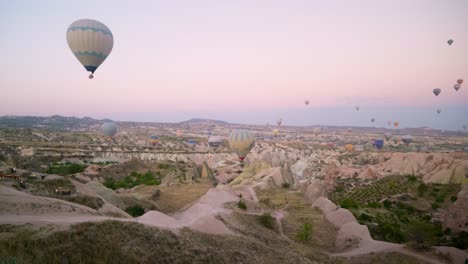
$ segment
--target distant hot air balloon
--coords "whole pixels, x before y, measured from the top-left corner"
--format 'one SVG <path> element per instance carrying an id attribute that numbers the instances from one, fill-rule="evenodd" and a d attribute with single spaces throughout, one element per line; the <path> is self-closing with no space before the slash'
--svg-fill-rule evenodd
<path id="1" fill-rule="evenodd" d="M 398 144 L 400 142 L 400 138 L 398 136 L 394 136 L 392 139 L 395 144 Z"/>
<path id="2" fill-rule="evenodd" d="M 195 139 L 189 139 L 188 138 L 187 143 L 189 146 L 193 146 L 197 144 L 197 140 Z"/>
<path id="3" fill-rule="evenodd" d="M 313 131 L 314 134 L 317 135 L 321 133 L 321 128 L 314 128 Z"/>
<path id="4" fill-rule="evenodd" d="M 360 110 L 360 106 L 355 106 L 355 110 L 358 111 Z"/>
<path id="5" fill-rule="evenodd" d="M 384 140 L 380 139 L 376 139 L 374 142 L 375 147 L 379 150 L 384 146 Z"/>
<path id="6" fill-rule="evenodd" d="M 386 133 L 384 133 L 384 138 L 388 141 L 392 138 L 392 134 L 388 132 Z"/>
<path id="7" fill-rule="evenodd" d="M 433 89 L 433 91 L 434 95 L 438 96 L 441 92 L 441 89 L 437 88 Z"/>
<path id="8" fill-rule="evenodd" d="M 460 88 L 461 86 L 461 85 L 457 83 L 458 84 L 454 84 L 453 87 L 457 92 Z"/>
<path id="9" fill-rule="evenodd" d="M 393 121 L 389 120 L 387 122 L 388 126 L 391 126 L 392 122 Z"/>
<path id="10" fill-rule="evenodd" d="M 220 146 L 223 140 L 223 138 L 219 136 L 211 136 L 208 140 L 208 142 L 209 146 L 214 147 L 216 147 Z"/>
<path id="11" fill-rule="evenodd" d="M 371 122 L 374 123 L 375 122 L 375 118 L 371 118 Z"/>
<path id="12" fill-rule="evenodd" d="M 394 127 L 398 127 L 399 126 L 399 122 L 398 121 L 394 121 L 396 122 L 393 122 Z"/>
<path id="13" fill-rule="evenodd" d="M 281 117 L 278 121 L 277 119 L 277 125 L 280 126 L 281 126 L 283 121 Z"/>
<path id="14" fill-rule="evenodd" d="M 310 102 L 308 101 L 310 100 L 305 100 L 306 107 L 307 106 L 308 106 Z"/>
<path id="15" fill-rule="evenodd" d="M 436 111 L 438 115 L 439 114 L 441 113 L 441 109 L 437 109 Z"/>
<path id="16" fill-rule="evenodd" d="M 153 147 L 154 146 L 159 143 L 159 136 L 155 135 L 151 135 L 150 138 L 150 143 Z"/>
<path id="17" fill-rule="evenodd" d="M 229 140 L 229 145 L 232 151 L 238 156 L 242 162 L 253 147 L 255 143 L 255 138 L 253 134 L 248 130 L 241 129 L 239 130 L 235 130 L 230 133 Z"/>
<path id="18" fill-rule="evenodd" d="M 408 146 L 413 140 L 413 137 L 410 135 L 406 135 L 402 137 L 402 141 Z"/>
<path id="19" fill-rule="evenodd" d="M 105 122 L 102 126 L 102 132 L 105 136 L 112 137 L 117 133 L 117 125 L 113 122 Z"/>
<path id="20" fill-rule="evenodd" d="M 467 127 L 466 125 L 465 125 L 463 125 L 463 129 L 465 129 L 466 131 Z"/>
<path id="21" fill-rule="evenodd" d="M 99 21 L 88 19 L 81 19 L 72 23 L 68 28 L 66 36 L 69 47 L 76 57 L 85 68 L 87 71 L 91 72 L 89 78 L 92 79 L 95 71 L 101 65 L 111 52 L 113 47 L 113 35 L 109 28 Z"/>
<path id="22" fill-rule="evenodd" d="M 278 136 L 279 134 L 279 129 L 273 129 L 272 133 L 274 136 Z"/>
<path id="23" fill-rule="evenodd" d="M 461 85 L 463 83 L 463 79 L 459 79 L 458 78 L 457 83 Z"/>
<path id="24" fill-rule="evenodd" d="M 352 152 L 354 150 L 354 146 L 351 144 L 347 144 L 343 147 L 349 152 Z"/>
<path id="25" fill-rule="evenodd" d="M 450 38 L 447 42 L 449 46 L 453 44 L 451 43 L 455 42 L 451 39 Z"/>
<path id="26" fill-rule="evenodd" d="M 182 137 L 183 135 L 183 131 L 179 129 L 179 130 L 176 131 L 177 138 L 178 137 Z"/>

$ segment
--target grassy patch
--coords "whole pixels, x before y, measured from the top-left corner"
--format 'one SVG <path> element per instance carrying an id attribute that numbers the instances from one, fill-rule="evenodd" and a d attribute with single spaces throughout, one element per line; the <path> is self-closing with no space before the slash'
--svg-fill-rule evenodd
<path id="1" fill-rule="evenodd" d="M 26 229 L 14 230 L 15 236 L 5 239 L 0 239 L 0 256 L 15 258 L 18 263 L 123 263 L 228 263 L 300 263 L 314 263 L 310 260 L 305 258 L 299 253 L 288 248 L 276 246 L 283 242 L 272 241 L 268 245 L 251 236 L 246 237 L 210 235 L 183 229 L 178 236 L 171 232 L 148 227 L 135 223 L 129 223 L 108 221 L 99 223 L 85 223 L 72 226 L 69 230 L 60 231 L 47 235 L 38 236 L 38 232 Z"/>
<path id="2" fill-rule="evenodd" d="M 161 185 L 162 177 L 160 173 L 158 173 L 154 176 L 151 172 L 147 172 L 143 174 L 138 173 L 134 172 L 120 180 L 116 180 L 113 178 L 106 178 L 104 184 L 107 187 L 114 190 L 121 188 L 130 189 L 134 187 L 142 184 L 150 186 L 155 185 Z"/>
<path id="3" fill-rule="evenodd" d="M 52 174 L 65 175 L 67 175 L 83 172 L 86 168 L 88 166 L 79 164 L 74 163 L 70 163 L 60 164 L 55 163 L 45 171 L 45 173 Z"/>

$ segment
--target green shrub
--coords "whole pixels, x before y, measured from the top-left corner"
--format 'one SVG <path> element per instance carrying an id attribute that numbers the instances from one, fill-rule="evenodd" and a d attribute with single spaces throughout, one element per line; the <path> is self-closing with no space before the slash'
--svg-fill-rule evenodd
<path id="1" fill-rule="evenodd" d="M 456 202 L 458 198 L 456 197 L 458 196 L 451 196 L 450 200 L 452 201 L 450 202 Z"/>
<path id="2" fill-rule="evenodd" d="M 422 183 L 420 184 L 419 184 L 417 188 L 418 196 L 422 197 L 424 194 L 428 189 L 427 185 L 423 183 Z"/>
<path id="3" fill-rule="evenodd" d="M 121 180 L 115 180 L 111 178 L 106 178 L 104 184 L 107 187 L 114 190 L 120 188 L 122 188 L 129 189 L 142 184 L 150 186 L 156 185 L 160 185 L 162 180 L 160 179 L 162 178 L 159 173 L 158 176 L 153 176 L 151 172 L 148 172 L 144 174 L 136 173 L 138 172 L 133 172 L 130 176 L 126 176 Z"/>
<path id="4" fill-rule="evenodd" d="M 438 203 L 443 203 L 445 199 L 446 198 L 442 195 L 438 195 L 440 196 L 437 196 L 435 202 Z"/>
<path id="5" fill-rule="evenodd" d="M 420 222 L 416 222 L 411 224 L 410 224 L 406 230 L 407 240 L 413 242 L 413 246 L 417 248 L 427 249 L 431 247 L 437 240 L 436 235 L 436 231 L 434 225 L 430 223 Z"/>
<path id="6" fill-rule="evenodd" d="M 417 181 L 418 177 L 414 175 L 409 175 L 408 177 L 408 181 L 414 182 Z"/>
<path id="7" fill-rule="evenodd" d="M 160 163 L 156 166 L 160 169 L 168 169 L 169 168 L 169 164 L 164 163 Z"/>
<path id="8" fill-rule="evenodd" d="M 392 202 L 388 200 L 384 200 L 383 202 L 383 205 L 386 209 L 387 207 L 387 209 L 392 207 Z"/>
<path id="9" fill-rule="evenodd" d="M 463 231 L 459 233 L 458 233 L 453 237 L 451 242 L 450 245 L 457 248 L 462 249 L 467 249 L 468 247 L 468 232 L 464 231 Z"/>
<path id="10" fill-rule="evenodd" d="M 344 208 L 349 209 L 353 208 L 357 208 L 359 207 L 357 202 L 354 199 L 350 198 L 345 198 L 347 199 L 342 200 L 340 204 L 341 207 Z"/>
<path id="11" fill-rule="evenodd" d="M 142 206 L 138 205 L 134 205 L 126 208 L 125 211 L 130 215 L 134 217 L 137 217 L 143 215 L 145 210 Z"/>
<path id="12" fill-rule="evenodd" d="M 239 206 L 237 207 L 243 210 L 246 210 L 247 208 L 247 206 L 245 202 L 241 199 L 240 199 L 237 205 Z"/>
<path id="13" fill-rule="evenodd" d="M 45 173 L 49 174 L 68 175 L 83 172 L 87 166 L 79 164 L 67 162 L 65 165 L 56 165 L 54 164 L 45 171 Z"/>
<path id="14" fill-rule="evenodd" d="M 302 242 L 306 242 L 310 240 L 312 232 L 312 225 L 309 223 L 305 223 L 301 228 L 297 234 L 298 239 L 302 241 Z"/>
<path id="15" fill-rule="evenodd" d="M 264 214 L 258 217 L 258 222 L 259 220 L 260 224 L 266 228 L 273 230 L 274 226 L 274 218 L 268 213 L 264 213 Z"/>
<path id="16" fill-rule="evenodd" d="M 381 208 L 382 205 L 380 205 L 382 204 L 376 201 L 370 201 L 372 202 L 368 202 L 367 205 L 368 207 L 373 208 Z"/>
<path id="17" fill-rule="evenodd" d="M 286 189 L 290 187 L 290 184 L 286 182 L 285 181 L 282 185 L 282 187 Z"/>
<path id="18" fill-rule="evenodd" d="M 366 213 L 362 213 L 362 215 L 361 213 L 357 219 L 361 224 L 366 222 L 370 222 L 375 218 L 371 215 Z"/>
<path id="19" fill-rule="evenodd" d="M 432 203 L 431 206 L 432 209 L 435 210 L 439 208 L 440 207 L 438 203 Z"/>

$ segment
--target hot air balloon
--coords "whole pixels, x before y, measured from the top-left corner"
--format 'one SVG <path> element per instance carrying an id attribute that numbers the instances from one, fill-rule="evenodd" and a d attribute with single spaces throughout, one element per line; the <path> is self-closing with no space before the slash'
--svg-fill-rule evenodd
<path id="1" fill-rule="evenodd" d="M 391 126 L 392 122 L 393 121 L 389 120 L 387 122 L 388 126 Z"/>
<path id="2" fill-rule="evenodd" d="M 400 138 L 396 136 L 395 136 L 392 138 L 394 143 L 397 144 L 400 142 Z"/>
<path id="3" fill-rule="evenodd" d="M 109 28 L 99 21 L 88 19 L 81 19 L 72 23 L 68 28 L 66 36 L 69 47 L 76 57 L 85 68 L 87 71 L 91 72 L 89 78 L 92 79 L 95 71 L 101 65 L 111 52 L 113 47 L 113 35 Z"/>
<path id="4" fill-rule="evenodd" d="M 209 146 L 214 147 L 216 147 L 220 146 L 223 140 L 223 138 L 219 136 L 211 136 L 208 140 L 208 142 Z"/>
<path id="5" fill-rule="evenodd" d="M 450 38 L 447 42 L 449 46 L 453 44 L 451 43 L 455 42 L 451 39 Z"/>
<path id="6" fill-rule="evenodd" d="M 179 129 L 179 130 L 176 131 L 177 138 L 178 137 L 182 137 L 183 135 L 183 131 Z"/>
<path id="7" fill-rule="evenodd" d="M 154 146 L 159 143 L 159 136 L 155 135 L 151 135 L 150 138 L 150 143 L 153 147 Z"/>
<path id="8" fill-rule="evenodd" d="M 360 106 L 355 106 L 355 110 L 358 111 L 360 110 Z"/>
<path id="9" fill-rule="evenodd" d="M 441 89 L 437 88 L 433 89 L 433 91 L 434 95 L 438 96 L 441 92 Z"/>
<path id="10" fill-rule="evenodd" d="M 457 92 L 460 88 L 461 86 L 461 85 L 457 83 L 458 84 L 454 84 L 453 87 Z"/>
<path id="11" fill-rule="evenodd" d="M 242 162 L 253 147 L 255 143 L 255 138 L 253 134 L 248 130 L 241 129 L 239 130 L 235 130 L 230 133 L 229 140 L 229 145 L 232 151 L 238 156 Z"/>
<path id="12" fill-rule="evenodd" d="M 371 118 L 371 122 L 374 123 L 375 122 L 375 118 Z"/>
<path id="13" fill-rule="evenodd" d="M 197 140 L 195 139 L 188 139 L 187 142 L 188 145 L 193 147 L 193 146 L 197 144 Z"/>
<path id="14" fill-rule="evenodd" d="M 343 147 L 349 152 L 352 152 L 354 150 L 354 146 L 351 144 L 347 144 Z"/>
<path id="15" fill-rule="evenodd" d="M 406 135 L 402 137 L 402 140 L 407 146 L 412 142 L 413 138 L 411 135 Z"/>
<path id="16" fill-rule="evenodd" d="M 400 122 L 397 121 L 393 122 L 393 125 L 396 127 L 400 126 L 399 125 L 399 123 Z"/>
<path id="17" fill-rule="evenodd" d="M 384 146 L 384 140 L 380 139 L 376 139 L 374 142 L 374 146 L 379 150 Z"/>
<path id="18" fill-rule="evenodd" d="M 436 111 L 438 115 L 439 114 L 441 113 L 441 109 L 437 109 Z"/>
<path id="19" fill-rule="evenodd" d="M 272 132 L 272 133 L 274 136 L 278 136 L 279 134 L 279 129 L 274 129 Z"/>
<path id="20" fill-rule="evenodd" d="M 310 100 L 305 100 L 306 107 L 307 106 L 308 106 L 310 102 L 308 101 Z"/>
<path id="21" fill-rule="evenodd" d="M 321 128 L 314 128 L 313 131 L 314 134 L 317 135 L 321 133 Z"/>
<path id="22" fill-rule="evenodd" d="M 458 78 L 457 83 L 461 85 L 463 83 L 463 79 L 459 79 Z"/>
<path id="23" fill-rule="evenodd" d="M 386 133 L 384 133 L 384 138 L 388 141 L 392 138 L 392 134 L 388 132 Z"/>
<path id="24" fill-rule="evenodd" d="M 466 131 L 467 127 L 466 125 L 465 125 L 463 125 L 463 129 L 465 129 Z"/>
<path id="25" fill-rule="evenodd" d="M 117 132 L 117 125 L 113 122 L 105 122 L 102 126 L 102 133 L 106 136 L 110 137 L 111 139 Z"/>
<path id="26" fill-rule="evenodd" d="M 281 126 L 283 121 L 281 117 L 278 121 L 277 119 L 277 125 L 280 126 Z"/>

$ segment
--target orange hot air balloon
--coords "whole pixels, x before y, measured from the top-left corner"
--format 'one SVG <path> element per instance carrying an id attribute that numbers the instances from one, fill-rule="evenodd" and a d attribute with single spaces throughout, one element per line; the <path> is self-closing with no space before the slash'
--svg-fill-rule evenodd
<path id="1" fill-rule="evenodd" d="M 393 125 L 396 127 L 400 126 L 399 125 L 399 123 L 400 122 L 397 121 L 393 122 Z"/>
<path id="2" fill-rule="evenodd" d="M 347 144 L 344 146 L 345 148 L 348 152 L 352 152 L 354 149 L 354 145 L 350 144 Z"/>

